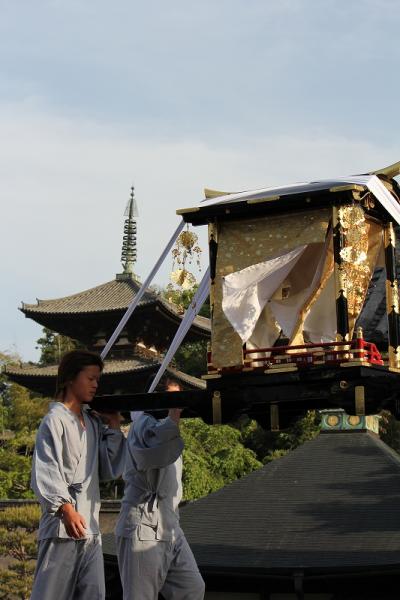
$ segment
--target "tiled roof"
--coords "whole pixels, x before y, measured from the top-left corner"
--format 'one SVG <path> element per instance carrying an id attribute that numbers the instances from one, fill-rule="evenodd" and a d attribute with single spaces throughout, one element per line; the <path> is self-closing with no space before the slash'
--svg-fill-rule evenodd
<path id="1" fill-rule="evenodd" d="M 59 314 L 72 313 L 85 313 L 111 311 L 121 309 L 126 309 L 138 291 L 140 286 L 135 280 L 127 278 L 125 279 L 116 279 L 100 285 L 69 296 L 56 299 L 44 300 L 37 299 L 37 304 L 29 304 L 23 303 L 21 309 L 25 314 L 34 313 L 55 313 Z M 150 291 L 146 291 L 143 297 L 141 304 L 156 303 L 157 298 L 156 294 Z"/>
<path id="2" fill-rule="evenodd" d="M 235 578 L 292 573 L 298 571 L 323 574 L 362 570 L 368 568 L 390 568 L 400 564 L 400 457 L 372 433 L 352 431 L 346 432 L 323 433 L 289 454 L 205 497 L 180 508 L 181 524 L 203 575 L 221 573 Z M 113 534 L 106 534 L 103 540 L 103 553 L 111 559 L 115 554 L 115 540 Z"/>
<path id="3" fill-rule="evenodd" d="M 139 359 L 121 360 L 106 360 L 103 373 L 104 376 L 109 376 L 127 373 L 136 373 L 148 370 L 155 372 L 160 364 L 160 361 L 144 358 Z M 10 377 L 17 376 L 21 385 L 23 379 L 38 378 L 43 378 L 56 379 L 58 366 L 54 365 L 41 367 L 36 365 L 9 365 L 4 369 L 4 373 Z M 205 382 L 197 378 L 169 366 L 166 371 L 177 379 L 190 386 L 202 389 L 206 387 Z"/>
<path id="4" fill-rule="evenodd" d="M 181 513 L 182 526 L 201 568 L 235 569 L 249 572 L 259 570 L 360 568 L 369 566 L 400 565 L 400 457 L 373 434 L 365 432 L 337 432 L 322 434 L 286 456 L 202 499 L 183 507 Z"/>
<path id="5" fill-rule="evenodd" d="M 148 369 L 148 368 L 160 363 L 145 358 L 138 360 L 134 359 L 128 360 L 115 360 L 105 361 L 103 375 L 116 374 Z M 56 377 L 58 368 L 58 365 L 53 365 L 40 367 L 36 365 L 8 365 L 5 370 L 6 374 L 24 375 L 28 377 L 33 377 L 37 376 L 42 377 Z"/>
<path id="6" fill-rule="evenodd" d="M 201 389 L 206 389 L 206 382 L 198 378 L 171 367 L 169 367 L 165 370 L 174 378 L 179 379 L 183 383 Z"/>
<path id="7" fill-rule="evenodd" d="M 128 277 L 114 280 L 75 294 L 57 299 L 37 300 L 37 304 L 22 303 L 20 310 L 28 317 L 40 320 L 41 315 L 57 316 L 90 314 L 126 310 L 141 287 L 134 279 Z M 151 290 L 147 290 L 138 306 L 143 307 L 152 305 L 180 320 L 182 316 L 178 311 L 176 307 Z M 192 323 L 205 332 L 210 332 L 210 320 L 205 317 L 197 316 Z"/>

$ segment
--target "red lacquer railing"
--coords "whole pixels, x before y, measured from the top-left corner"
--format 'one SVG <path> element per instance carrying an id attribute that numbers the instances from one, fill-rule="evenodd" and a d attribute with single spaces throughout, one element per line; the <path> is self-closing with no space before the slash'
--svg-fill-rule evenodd
<path id="1" fill-rule="evenodd" d="M 318 343 L 311 343 L 289 346 L 278 346 L 243 350 L 243 365 L 218 369 L 212 365 L 212 352 L 208 351 L 208 364 L 209 372 L 236 371 L 246 369 L 258 370 L 275 369 L 286 365 L 304 368 L 316 365 L 334 365 L 347 362 L 367 363 L 377 365 L 384 365 L 382 357 L 375 344 L 365 341 L 359 333 L 357 338 L 350 341 L 341 341 Z"/>

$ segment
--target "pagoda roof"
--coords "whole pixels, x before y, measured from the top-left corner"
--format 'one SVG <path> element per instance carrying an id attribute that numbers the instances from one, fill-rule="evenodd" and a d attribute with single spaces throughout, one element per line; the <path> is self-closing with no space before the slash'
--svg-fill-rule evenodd
<path id="1" fill-rule="evenodd" d="M 181 509 L 182 526 L 202 571 L 235 572 L 236 577 L 253 573 L 301 570 L 305 572 L 355 570 L 370 567 L 400 566 L 400 457 L 374 434 L 364 430 L 322 433 L 286 456 Z"/>
<path id="2" fill-rule="evenodd" d="M 140 285 L 132 278 L 126 277 L 122 279 L 117 278 L 113 280 L 75 294 L 55 299 L 37 299 L 37 304 L 32 304 L 22 303 L 21 311 L 28 316 L 32 316 L 36 314 L 73 314 L 105 312 L 126 309 L 140 288 Z M 140 305 L 152 304 L 159 300 L 155 293 L 149 290 L 144 293 L 143 299 Z"/>
<path id="3" fill-rule="evenodd" d="M 129 276 L 117 277 L 116 279 L 72 295 L 54 299 L 37 299 L 37 304 L 22 303 L 20 310 L 28 317 L 35 319 L 34 315 L 47 314 L 61 315 L 70 314 L 84 314 L 126 310 L 141 287 L 139 283 Z M 175 306 L 164 299 L 158 294 L 149 289 L 145 293 L 138 307 L 156 305 L 180 319 L 181 315 Z M 198 316 L 195 320 L 199 327 L 210 331 L 209 318 Z"/>
<path id="4" fill-rule="evenodd" d="M 38 299 L 36 304 L 22 303 L 20 309 L 27 317 L 52 330 L 72 338 L 80 340 L 86 345 L 91 345 L 92 338 L 102 329 L 105 337 L 110 336 L 140 288 L 140 284 L 129 274 L 117 275 L 116 279 L 72 295 L 54 299 Z M 134 314 L 134 318 L 129 320 L 127 326 L 133 337 L 139 339 L 143 333 L 145 327 L 149 331 L 149 324 L 153 321 L 151 328 L 154 335 L 156 329 L 160 334 L 160 338 L 167 346 L 181 320 L 182 316 L 176 306 L 162 298 L 159 294 L 149 289 L 145 293 Z M 197 316 L 194 320 L 188 335 L 188 340 L 210 338 L 210 320 L 205 317 Z M 138 314 L 146 315 L 147 321 L 143 318 L 139 319 L 135 318 Z M 151 336 L 147 333 L 149 341 Z"/>
<path id="5" fill-rule="evenodd" d="M 34 391 L 48 395 L 53 395 L 55 389 L 58 365 L 42 366 L 21 364 L 22 365 L 7 365 L 3 372 L 13 381 Z M 160 366 L 161 362 L 157 360 L 141 357 L 124 360 L 106 360 L 104 363 L 104 368 L 101 381 L 119 378 L 126 375 L 136 377 L 130 382 L 133 386 L 137 377 L 147 382 L 148 377 L 157 371 Z M 196 377 L 192 376 L 172 367 L 167 367 L 166 372 L 174 379 L 176 379 L 186 386 L 197 389 L 205 389 L 206 385 L 204 381 Z"/>

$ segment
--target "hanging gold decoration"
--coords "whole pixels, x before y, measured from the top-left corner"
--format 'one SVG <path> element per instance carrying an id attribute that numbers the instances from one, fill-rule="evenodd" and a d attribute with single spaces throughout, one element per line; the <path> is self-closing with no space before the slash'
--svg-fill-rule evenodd
<path id="1" fill-rule="evenodd" d="M 170 277 L 173 282 L 181 287 L 186 290 L 193 288 L 196 283 L 196 279 L 194 275 L 185 269 L 177 269 L 171 273 Z"/>
<path id="2" fill-rule="evenodd" d="M 361 311 L 369 281 L 371 276 L 371 270 L 368 263 L 368 234 L 369 226 L 366 221 L 364 212 L 359 205 L 342 206 L 339 210 L 339 218 L 344 231 L 344 246 L 340 253 L 342 261 L 342 269 L 347 298 L 350 306 L 356 315 Z"/>
<path id="3" fill-rule="evenodd" d="M 190 289 L 197 283 L 195 276 L 186 268 L 187 264 L 191 265 L 194 260 L 200 272 L 201 270 L 200 257 L 202 251 L 198 244 L 198 235 L 188 229 L 187 229 L 178 236 L 175 247 L 172 251 L 173 263 L 172 268 L 173 270 L 170 276 L 171 280 L 185 290 Z M 174 270 L 175 264 L 178 268 Z"/>

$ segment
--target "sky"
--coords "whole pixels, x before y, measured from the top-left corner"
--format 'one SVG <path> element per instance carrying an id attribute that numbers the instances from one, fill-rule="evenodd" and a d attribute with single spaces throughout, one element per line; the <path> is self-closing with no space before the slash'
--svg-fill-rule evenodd
<path id="1" fill-rule="evenodd" d="M 34 0 L 0 0 L 0 351 L 17 351 L 24 361 L 38 361 L 36 343 L 42 329 L 17 310 L 22 301 L 62 297 L 111 280 L 121 270 L 120 257 L 125 206 L 133 183 L 139 211 L 137 272 L 144 280 L 179 222 L 175 210 L 195 205 L 202 199 L 204 186 L 232 192 L 314 179 L 367 172 L 400 160 L 397 138 L 400 49 L 398 39 L 400 4 L 397 0 L 151 0 Z M 173 260 L 168 258 L 155 283 L 166 285 Z M 206 263 L 206 237 L 203 227 L 198 232 Z"/>

